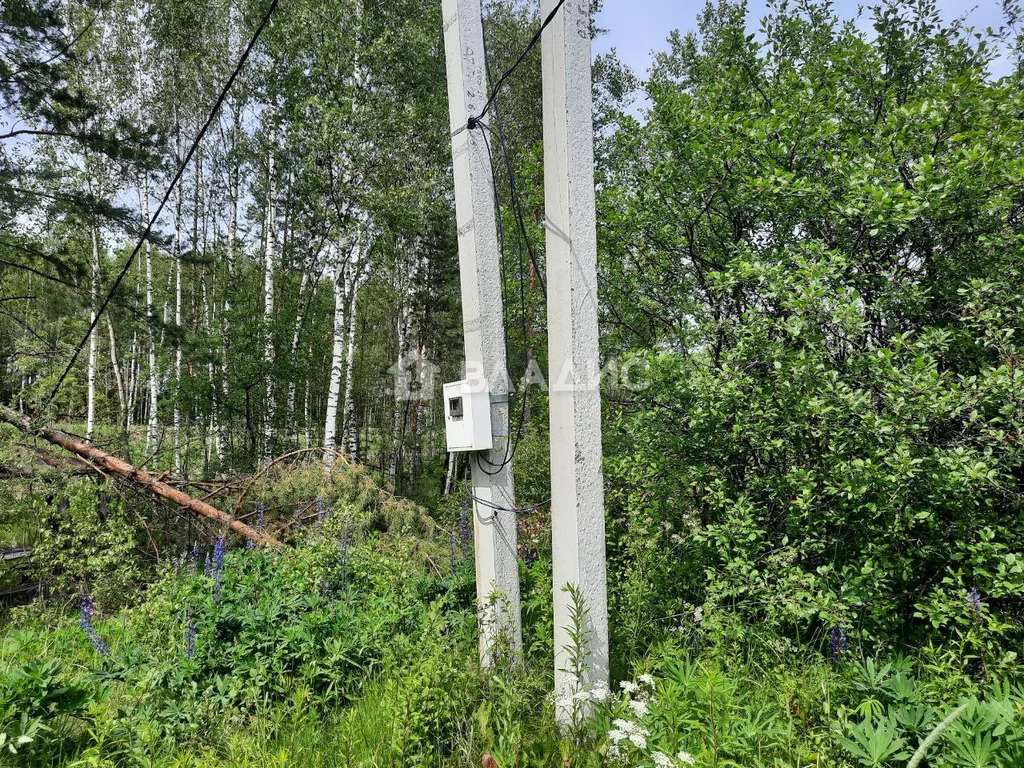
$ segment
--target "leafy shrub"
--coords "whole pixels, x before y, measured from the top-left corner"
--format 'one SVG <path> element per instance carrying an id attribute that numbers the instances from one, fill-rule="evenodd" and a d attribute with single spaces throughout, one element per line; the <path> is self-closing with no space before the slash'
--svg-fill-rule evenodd
<path id="1" fill-rule="evenodd" d="M 988 75 L 995 40 L 939 19 L 934 3 L 887 3 L 870 10 L 871 35 L 839 21 L 828 3 L 779 7 L 762 22 L 763 37 L 749 35 L 743 3 L 709 4 L 697 36 L 671 38 L 671 51 L 659 57 L 647 91 L 652 103 L 644 125 L 627 120 L 618 140 L 621 153 L 604 193 L 605 299 L 616 308 L 611 352 L 647 349 L 649 384 L 614 411 L 607 430 L 614 587 L 620 643 L 657 636 L 656 622 L 685 611 L 685 603 L 741 613 L 745 620 L 800 639 L 816 636 L 825 652 L 832 627 L 845 626 L 859 643 L 941 641 L 952 629 L 977 630 L 969 641 L 989 666 L 1024 637 L 1020 598 L 1024 591 L 1024 517 L 1021 506 L 1022 446 L 1022 247 L 1020 164 L 1024 142 L 1020 73 L 998 80 Z M 979 628 L 966 597 L 976 589 L 985 605 Z"/>
<path id="2" fill-rule="evenodd" d="M 57 592 L 66 595 L 88 593 L 105 609 L 118 608 L 138 594 L 142 571 L 137 550 L 136 528 L 130 523 L 124 502 L 93 482 L 77 482 L 64 487 L 53 499 L 36 501 L 39 508 L 39 534 L 33 550 L 33 564 L 41 578 L 50 583 Z"/>
<path id="3" fill-rule="evenodd" d="M 194 561 L 156 584 L 133 622 L 138 644 L 160 655 L 157 683 L 172 695 L 192 685 L 224 706 L 250 705 L 264 697 L 280 698 L 299 681 L 320 697 L 341 702 L 351 695 L 361 680 L 379 669 L 387 643 L 398 636 L 416 632 L 421 613 L 439 593 L 439 586 L 424 581 L 405 560 L 405 571 L 399 576 L 402 560 L 381 556 L 381 541 L 373 539 L 359 544 L 344 542 L 310 544 L 301 549 L 277 552 L 236 549 L 214 554 L 209 569 Z"/>
<path id="4" fill-rule="evenodd" d="M 5 751 L 13 761 L 38 764 L 50 759 L 58 759 L 63 753 L 72 752 L 83 737 L 83 727 L 89 720 L 90 707 L 102 698 L 104 689 L 95 682 L 82 679 L 70 679 L 59 662 L 53 659 L 46 659 L 7 669 L 0 681 L 0 756 Z"/>

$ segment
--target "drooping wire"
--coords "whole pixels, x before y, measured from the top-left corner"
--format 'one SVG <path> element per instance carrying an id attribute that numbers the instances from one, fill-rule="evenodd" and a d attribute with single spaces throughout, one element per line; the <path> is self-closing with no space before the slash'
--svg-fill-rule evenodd
<path id="1" fill-rule="evenodd" d="M 206 133 L 215 119 L 232 86 L 248 59 L 249 55 L 265 29 L 278 5 L 280 0 L 271 0 L 269 7 L 253 34 L 229 78 L 228 78 L 210 112 L 206 121 L 193 141 L 185 157 L 167 188 L 160 202 L 130 255 L 94 316 L 88 330 L 77 346 L 69 362 L 48 396 L 46 404 L 51 403 L 76 362 L 82 350 L 97 326 L 103 314 L 151 232 L 177 184 L 183 175 Z"/>
<path id="2" fill-rule="evenodd" d="M 504 72 L 493 86 L 487 101 L 479 114 L 470 117 L 467 126 L 470 129 L 474 128 L 487 113 L 496 99 L 499 92 L 506 81 L 522 63 L 540 39 L 543 32 L 552 21 L 564 4 L 565 0 L 560 0 L 544 20 L 539 28 L 527 46 L 510 68 Z"/>
<path id="3" fill-rule="evenodd" d="M 470 128 L 479 126 L 495 135 L 501 148 L 506 172 L 508 176 L 513 209 L 520 234 L 530 257 L 534 272 L 541 287 L 542 295 L 546 296 L 546 285 L 537 259 L 536 252 L 531 243 L 526 227 L 521 198 L 504 131 L 500 111 L 497 107 L 496 100 L 502 83 L 519 65 L 540 38 L 543 31 L 553 19 L 555 14 L 563 6 L 561 1 L 547 17 L 534 37 L 512 67 L 503 74 L 496 85 L 490 75 L 486 34 L 483 38 L 483 55 L 489 83 L 492 89 L 492 94 L 480 116 L 469 121 Z M 495 108 L 495 120 L 498 129 L 496 133 L 487 123 L 482 122 L 482 118 L 493 104 Z"/>
<path id="4" fill-rule="evenodd" d="M 529 253 L 534 272 L 541 286 L 542 294 L 546 297 L 546 289 L 526 227 L 515 180 L 515 175 L 504 133 L 500 110 L 495 108 L 495 119 L 498 129 L 497 135 L 502 151 L 506 172 L 508 176 L 510 187 L 510 192 L 513 202 L 521 239 L 517 244 L 517 253 L 519 276 L 519 296 L 521 312 L 521 328 L 523 336 L 524 352 L 524 380 L 529 371 L 529 357 L 527 353 L 527 341 L 528 331 L 523 256 L 522 250 L 524 245 Z M 486 44 L 483 51 L 486 57 Z M 489 125 L 484 124 L 486 128 L 490 130 Z"/>
<path id="5" fill-rule="evenodd" d="M 497 511 L 512 512 L 516 514 L 525 514 L 536 510 L 546 505 L 551 501 L 550 497 L 540 502 L 524 507 L 505 507 L 473 494 L 471 484 L 467 482 L 466 489 L 467 496 L 473 501 L 484 507 Z"/>
<path id="6" fill-rule="evenodd" d="M 528 252 L 533 269 L 541 288 L 542 295 L 546 297 L 546 285 L 537 258 L 535 250 L 532 245 L 527 230 L 517 183 L 502 125 L 498 111 L 494 110 L 499 131 L 495 134 L 501 147 L 503 158 L 509 180 L 513 209 L 522 240 Z M 482 127 L 495 133 L 493 129 L 486 123 L 479 123 Z"/>
<path id="7" fill-rule="evenodd" d="M 480 453 L 476 454 L 477 464 L 482 471 L 490 475 L 496 475 L 512 462 L 521 440 L 525 423 L 528 398 L 526 387 L 526 376 L 529 364 L 526 353 L 526 308 L 521 247 L 520 246 L 518 263 L 519 269 L 520 297 L 524 352 L 524 386 L 521 395 L 521 411 L 513 442 L 506 441 L 505 451 L 501 464 L 496 464 Z M 508 366 L 510 344 L 509 343 L 505 269 L 505 242 L 503 217 L 498 200 L 498 188 L 493 158 L 484 123 L 478 123 L 487 152 L 494 193 L 495 214 L 498 232 L 499 250 L 501 255 L 502 291 L 503 312 L 505 316 L 503 326 L 506 366 Z M 508 408 L 508 434 L 512 435 L 512 409 Z M 484 462 L 494 468 L 492 472 L 483 466 Z"/>
<path id="8" fill-rule="evenodd" d="M 478 123 L 487 153 L 493 193 L 494 209 L 500 260 L 501 286 L 503 317 L 503 339 L 506 367 L 505 375 L 508 375 L 509 346 L 505 267 L 505 242 L 503 218 L 498 200 L 498 187 L 492 153 L 486 132 L 483 128 L 483 123 Z M 513 460 L 522 431 L 522 420 L 521 418 L 514 443 L 506 439 L 504 454 L 500 464 L 494 463 L 480 453 L 475 454 L 479 469 L 489 475 L 497 475 Z M 507 433 L 510 437 L 512 431 L 511 408 L 508 408 Z M 484 466 L 484 462 L 494 468 L 492 472 Z"/>
<path id="9" fill-rule="evenodd" d="M 494 105 L 494 116 L 498 129 L 495 135 L 501 148 L 513 203 L 513 212 L 517 219 L 520 238 L 517 243 L 520 314 L 523 339 L 524 372 L 520 416 L 513 441 L 506 441 L 505 452 L 500 464 L 493 462 L 481 453 L 476 453 L 477 466 L 488 475 L 496 475 L 512 462 L 521 440 L 525 425 L 528 402 L 528 387 L 527 376 L 529 372 L 527 313 L 523 256 L 523 245 L 529 251 L 534 270 L 543 287 L 543 280 L 529 238 L 515 181 L 515 175 L 504 133 L 500 110 L 496 100 L 492 98 L 488 106 Z M 486 148 L 494 198 L 495 214 L 501 262 L 503 312 L 505 316 L 503 324 L 506 364 L 509 358 L 509 346 L 505 267 L 505 240 L 503 216 L 498 199 L 498 185 L 493 156 L 487 132 L 495 133 L 488 123 L 478 119 L 473 126 L 479 128 Z M 483 50 L 485 67 L 489 67 L 489 60 L 485 36 Z M 512 413 L 509 407 L 508 418 L 508 434 L 512 435 Z M 494 86 L 488 69 L 488 77 L 496 97 L 500 85 Z M 541 31 L 553 17 L 553 11 L 542 26 Z M 539 31 L 530 46 L 541 36 Z M 485 467 L 485 463 L 494 469 Z"/>

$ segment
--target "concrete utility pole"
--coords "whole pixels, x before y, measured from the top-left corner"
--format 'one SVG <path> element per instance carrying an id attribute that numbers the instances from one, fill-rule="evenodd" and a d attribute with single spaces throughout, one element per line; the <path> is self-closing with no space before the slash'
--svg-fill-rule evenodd
<path id="1" fill-rule="evenodd" d="M 477 595 L 480 614 L 480 649 L 482 665 L 493 666 L 495 644 L 506 642 L 517 652 L 521 647 L 520 601 L 512 466 L 505 456 L 508 439 L 508 379 L 504 340 L 500 263 L 491 172 L 482 129 L 467 129 L 470 116 L 478 114 L 488 100 L 480 0 L 442 0 L 453 161 L 467 379 L 486 377 L 490 388 L 493 449 L 471 455 L 473 493 Z"/>
<path id="2" fill-rule="evenodd" d="M 573 715 L 566 702 L 576 692 L 609 682 L 608 625 L 599 371 L 595 209 L 590 17 L 589 0 L 567 0 L 542 35 L 542 54 L 549 363 L 555 661 L 555 693 L 563 723 Z M 582 669 L 572 670 L 570 647 L 572 599 L 565 589 L 567 584 L 578 588 L 586 612 L 586 659 Z M 541 18 L 547 18 L 559 0 L 541 0 Z"/>

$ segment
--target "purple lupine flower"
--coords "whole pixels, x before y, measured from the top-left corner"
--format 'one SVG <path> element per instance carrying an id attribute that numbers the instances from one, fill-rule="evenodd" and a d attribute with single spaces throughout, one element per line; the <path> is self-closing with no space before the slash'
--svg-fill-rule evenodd
<path id="1" fill-rule="evenodd" d="M 303 510 L 301 506 L 295 510 L 295 523 L 296 527 L 301 527 L 302 523 Z"/>
<path id="2" fill-rule="evenodd" d="M 91 597 L 85 594 L 81 594 L 81 606 L 80 625 L 84 630 L 89 631 L 92 627 L 93 603 Z"/>
<path id="3" fill-rule="evenodd" d="M 196 542 L 193 547 L 191 560 L 192 564 L 193 570 L 198 571 L 199 566 L 201 562 L 201 550 L 198 542 Z"/>
<path id="4" fill-rule="evenodd" d="M 528 567 L 532 566 L 537 560 L 537 555 L 534 549 L 528 546 L 523 546 L 523 556 L 524 564 Z"/>
<path id="5" fill-rule="evenodd" d="M 975 588 L 973 588 L 967 592 L 966 598 L 969 609 L 979 614 L 982 612 L 982 604 L 980 592 Z"/>
<path id="6" fill-rule="evenodd" d="M 213 567 L 215 572 L 223 570 L 224 557 L 226 550 L 226 538 L 222 535 L 215 543 L 213 553 Z"/>
<path id="7" fill-rule="evenodd" d="M 459 536 L 463 557 L 468 557 L 472 551 L 471 545 L 472 539 L 472 527 L 469 515 L 469 502 L 463 501 L 461 505 L 461 509 L 459 523 Z"/>
<path id="8" fill-rule="evenodd" d="M 331 588 L 331 584 L 330 580 L 322 580 L 322 590 L 324 597 L 328 596 Z"/>
<path id="9" fill-rule="evenodd" d="M 196 626 L 191 614 L 191 610 L 187 610 L 186 615 L 186 621 L 184 633 L 184 658 L 190 660 L 195 657 L 196 647 Z"/>
<path id="10" fill-rule="evenodd" d="M 831 643 L 833 660 L 838 661 L 842 658 L 847 648 L 847 636 L 845 624 L 841 622 L 833 626 L 830 632 L 830 639 Z"/>
<path id="11" fill-rule="evenodd" d="M 81 597 L 81 605 L 80 626 L 86 633 L 94 650 L 102 656 L 112 658 L 112 654 L 108 646 L 93 625 L 93 613 L 94 607 L 93 602 L 90 596 L 83 594 Z"/>
<path id="12" fill-rule="evenodd" d="M 213 599 L 216 604 L 219 600 L 221 591 L 224 562 L 224 557 L 226 549 L 226 538 L 222 535 L 215 543 L 213 556 L 212 573 L 214 579 L 213 592 Z"/>

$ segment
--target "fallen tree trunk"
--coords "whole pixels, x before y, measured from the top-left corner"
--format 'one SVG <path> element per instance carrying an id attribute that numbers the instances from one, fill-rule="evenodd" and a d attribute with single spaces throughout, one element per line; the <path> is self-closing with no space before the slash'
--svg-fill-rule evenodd
<path id="1" fill-rule="evenodd" d="M 156 495 L 172 502 L 197 515 L 205 517 L 223 525 L 248 539 L 274 547 L 282 546 L 280 541 L 234 518 L 227 513 L 203 501 L 196 499 L 142 470 L 62 431 L 49 427 L 34 427 L 26 416 L 0 404 L 0 420 L 10 424 L 27 434 L 35 435 L 74 454 L 84 460 L 114 475 L 149 489 Z"/>

